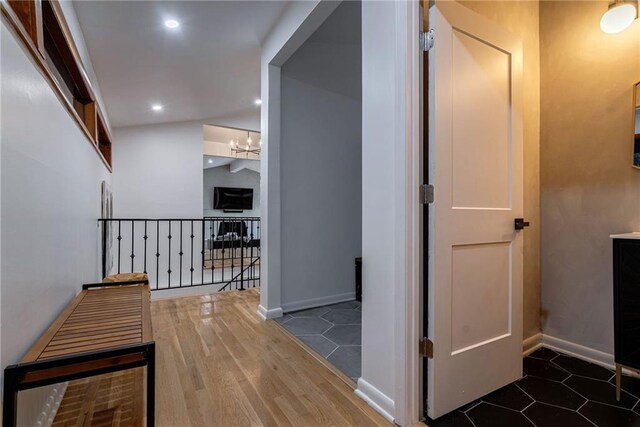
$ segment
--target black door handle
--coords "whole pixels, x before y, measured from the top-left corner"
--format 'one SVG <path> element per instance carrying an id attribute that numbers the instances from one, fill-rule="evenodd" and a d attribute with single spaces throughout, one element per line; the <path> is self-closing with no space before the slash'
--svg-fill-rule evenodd
<path id="1" fill-rule="evenodd" d="M 521 230 L 525 228 L 530 226 L 530 224 L 529 222 L 525 222 L 523 218 L 515 218 L 514 222 L 514 226 L 515 230 Z"/>

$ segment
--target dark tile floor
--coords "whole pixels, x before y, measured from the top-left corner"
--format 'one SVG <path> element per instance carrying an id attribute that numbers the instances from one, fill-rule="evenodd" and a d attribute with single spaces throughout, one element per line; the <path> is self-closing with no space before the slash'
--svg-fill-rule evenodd
<path id="1" fill-rule="evenodd" d="M 341 303 L 289 313 L 275 320 L 291 333 L 330 362 L 337 368 L 355 381 L 361 376 L 361 304 L 357 301 L 350 301 Z"/>
<path id="2" fill-rule="evenodd" d="M 522 379 L 434 421 L 426 420 L 429 427 L 521 427 L 640 427 L 640 379 L 625 376 L 622 383 L 623 391 L 620 403 L 615 401 L 615 377 L 613 371 L 545 348 L 540 348 L 524 359 L 524 375 Z"/>

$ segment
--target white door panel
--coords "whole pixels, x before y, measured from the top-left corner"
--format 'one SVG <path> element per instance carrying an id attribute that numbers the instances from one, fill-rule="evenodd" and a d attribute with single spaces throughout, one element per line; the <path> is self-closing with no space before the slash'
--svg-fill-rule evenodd
<path id="1" fill-rule="evenodd" d="M 439 2 L 430 8 L 429 23 L 435 34 L 435 45 L 429 54 L 429 179 L 435 188 L 435 201 L 429 206 L 428 335 L 434 344 L 434 357 L 428 361 L 428 416 L 435 418 L 522 377 L 522 234 L 514 230 L 514 219 L 523 214 L 523 152 L 521 107 L 522 44 L 520 40 L 491 22 L 454 2 Z"/>

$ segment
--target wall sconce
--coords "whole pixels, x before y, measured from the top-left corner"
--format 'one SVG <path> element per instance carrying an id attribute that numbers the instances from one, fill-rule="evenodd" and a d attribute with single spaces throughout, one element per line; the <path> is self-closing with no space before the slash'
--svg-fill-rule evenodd
<path id="1" fill-rule="evenodd" d="M 614 34 L 622 32 L 632 24 L 634 20 L 638 18 L 638 4 L 637 0 L 614 0 L 608 7 L 608 9 L 601 18 L 600 27 L 602 31 L 608 34 Z"/>

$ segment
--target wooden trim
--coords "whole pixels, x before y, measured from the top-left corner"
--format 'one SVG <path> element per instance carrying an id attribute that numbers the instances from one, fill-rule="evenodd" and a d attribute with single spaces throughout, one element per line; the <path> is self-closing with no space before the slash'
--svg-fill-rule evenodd
<path id="1" fill-rule="evenodd" d="M 105 116 L 101 107 L 98 103 L 97 105 L 97 111 L 98 119 L 103 125 L 104 126 L 104 130 L 109 141 L 113 140 L 111 131 L 110 129 L 106 124 Z"/>
<path id="2" fill-rule="evenodd" d="M 109 149 L 109 159 L 100 151 L 97 139 L 97 122 L 101 121 L 109 140 L 105 143 L 110 146 L 111 142 L 110 131 L 102 115 L 97 112 L 101 110 L 96 100 L 95 93 L 88 78 L 67 24 L 57 0 L 35 0 L 37 25 L 37 32 L 35 41 L 25 28 L 20 19 L 10 4 L 10 0 L 0 0 L 0 14 L 10 30 L 25 47 L 36 67 L 45 78 L 64 107 L 88 139 L 108 171 L 112 172 Z M 86 123 L 80 116 L 72 102 L 65 96 L 60 84 L 45 60 L 43 27 L 41 1 L 47 1 L 51 6 L 62 30 L 65 35 L 65 40 L 78 67 L 82 82 L 85 86 L 92 103 L 96 103 L 94 107 L 88 107 L 96 109 L 96 122 L 89 125 L 96 128 L 95 132 L 88 128 Z"/>
<path id="3" fill-rule="evenodd" d="M 86 69 L 83 63 L 71 32 L 69 28 L 63 12 L 58 0 L 41 0 L 51 6 L 53 12 L 62 32 L 63 37 L 70 52 L 73 61 L 79 74 L 79 77 L 84 85 L 84 89 L 86 89 L 88 98 L 89 98 L 95 101 L 96 99 L 95 91 L 87 74 Z"/>
<path id="4" fill-rule="evenodd" d="M 23 30 L 35 44 L 38 40 L 38 18 L 36 9 L 39 6 L 35 0 L 6 0 L 8 4 L 14 12 L 18 22 L 22 27 Z"/>
<path id="5" fill-rule="evenodd" d="M 97 111 L 96 107 L 97 103 L 94 101 L 83 105 L 84 113 L 84 123 L 86 126 L 88 131 L 92 137 L 93 142 L 97 145 L 98 141 L 97 126 Z"/>

